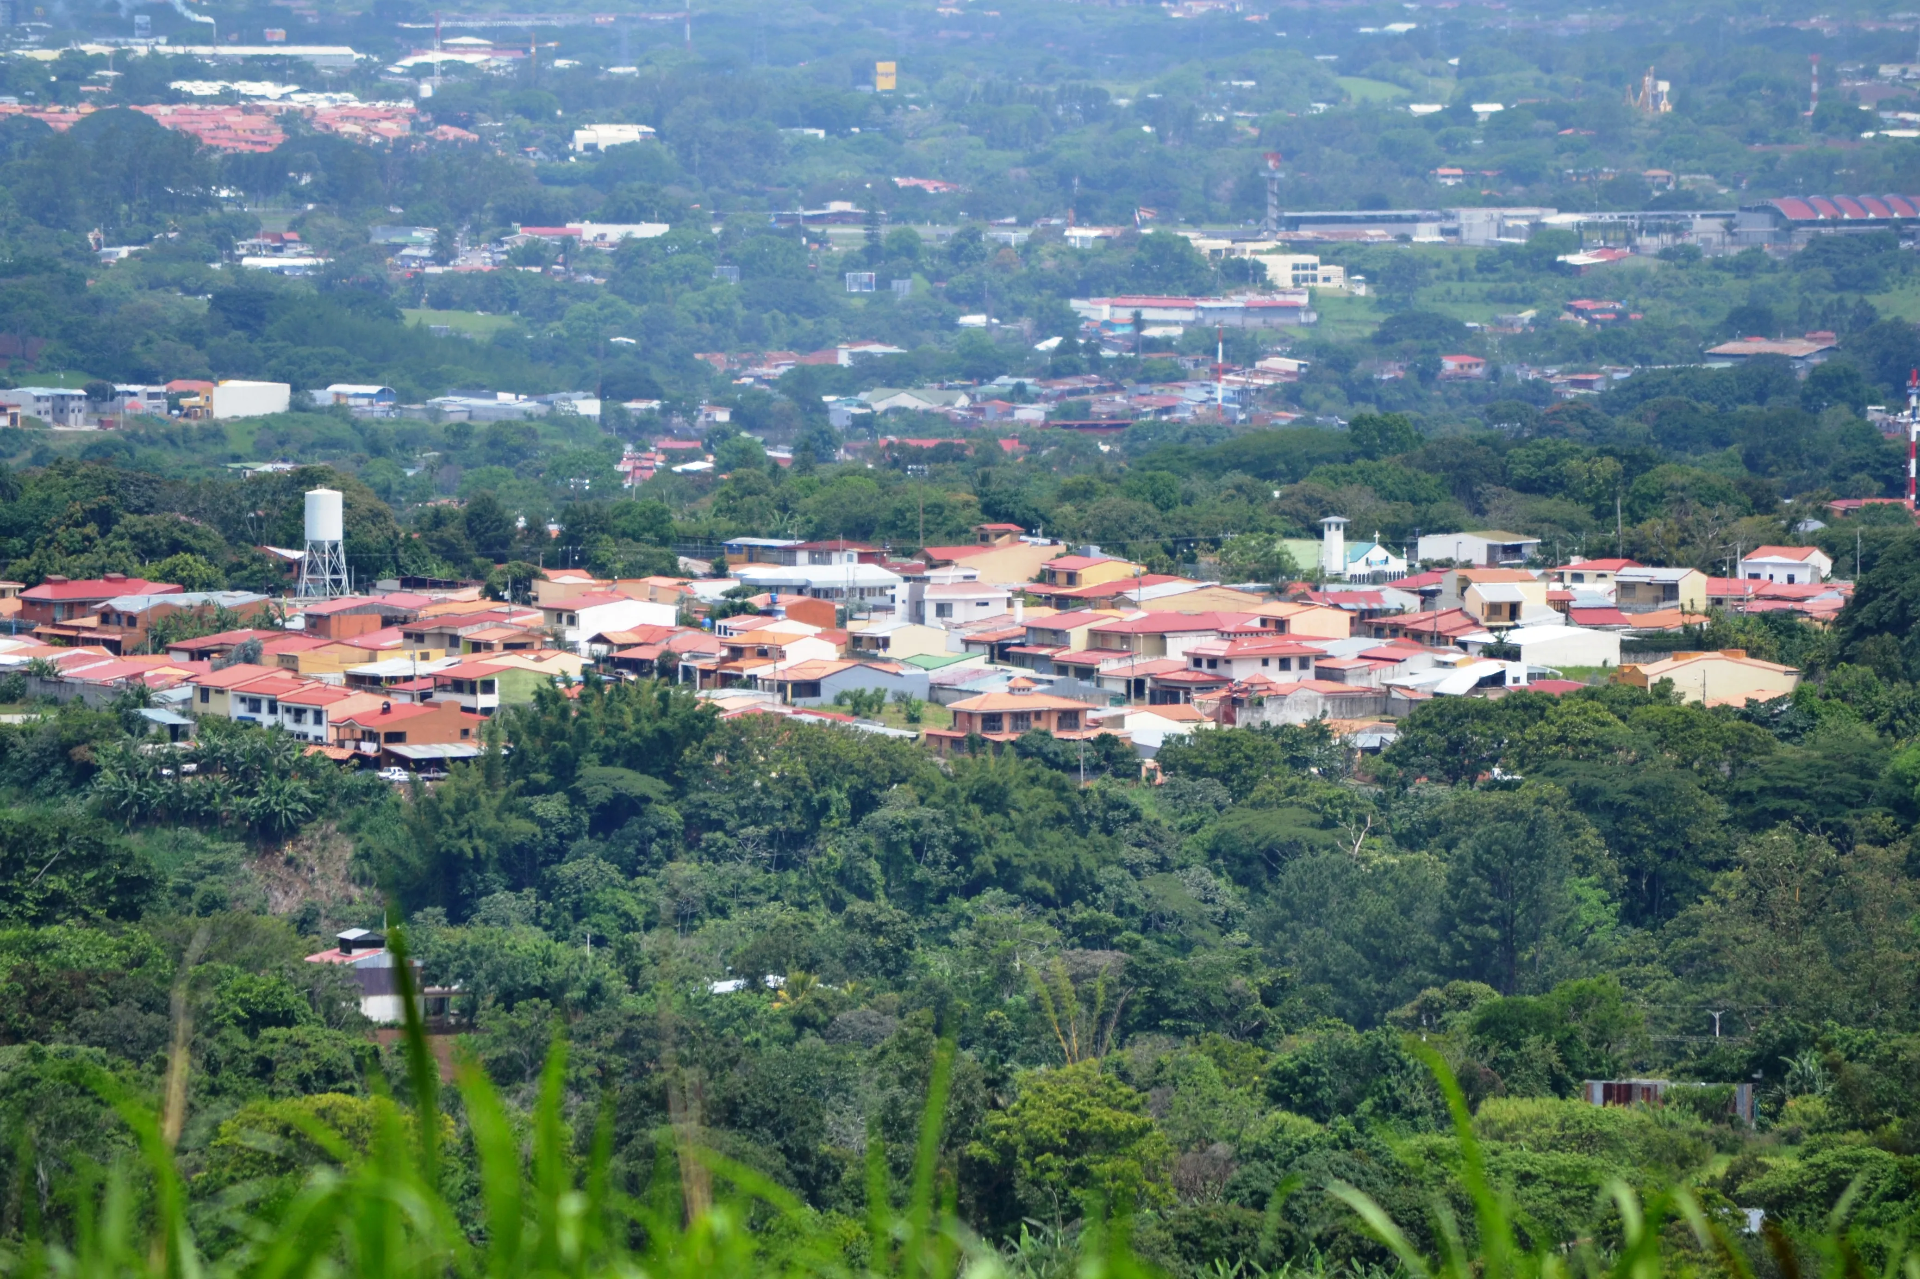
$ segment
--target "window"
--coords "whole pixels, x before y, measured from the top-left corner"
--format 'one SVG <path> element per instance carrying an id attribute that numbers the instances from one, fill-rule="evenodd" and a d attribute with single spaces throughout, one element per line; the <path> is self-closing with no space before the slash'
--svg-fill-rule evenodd
<path id="1" fill-rule="evenodd" d="M 1585 574 L 1577 572 L 1571 575 L 1572 581 L 1576 583 L 1584 583 L 1586 580 Z"/>
<path id="2" fill-rule="evenodd" d="M 291 711 L 291 720 L 293 724 L 303 726 L 306 722 L 307 711 L 303 708 L 293 708 Z"/>
<path id="3" fill-rule="evenodd" d="M 210 703 L 211 690 L 205 687 L 198 689 L 198 700 L 202 705 Z"/>
<path id="4" fill-rule="evenodd" d="M 1209 658 L 1206 662 L 1207 669 L 1218 669 L 1218 659 L 1213 658 Z"/>
<path id="5" fill-rule="evenodd" d="M 1077 731 L 1080 727 L 1080 711 L 1060 711 L 1056 719 L 1056 731 Z"/>
<path id="6" fill-rule="evenodd" d="M 1004 731 L 1004 718 L 1002 714 L 996 713 L 988 713 L 980 715 L 980 726 L 979 731 L 984 734 L 991 733 L 998 733 Z"/>
<path id="7" fill-rule="evenodd" d="M 484 679 L 479 681 L 479 692 L 483 695 L 492 695 L 495 691 L 496 685 L 496 681 L 492 679 Z"/>
<path id="8" fill-rule="evenodd" d="M 278 716 L 278 705 L 276 699 L 268 699 L 266 707 L 266 714 Z"/>
<path id="9" fill-rule="evenodd" d="M 460 737 L 463 741 L 470 737 L 470 729 L 463 727 L 460 731 Z"/>
<path id="10" fill-rule="evenodd" d="M 1279 669 L 1284 670 L 1292 670 L 1292 659 L 1288 658 L 1281 658 L 1279 661 Z"/>
<path id="11" fill-rule="evenodd" d="M 324 710 L 320 709 L 316 709 L 312 712 L 313 718 L 313 723 L 316 728 L 320 728 L 325 726 L 326 718 Z"/>
<path id="12" fill-rule="evenodd" d="M 936 603 L 935 608 L 935 614 L 936 618 L 950 618 L 954 615 L 953 610 L 953 605 L 950 603 Z"/>
<path id="13" fill-rule="evenodd" d="M 1023 711 L 1012 713 L 1012 732 L 1025 732 L 1032 728 L 1033 714 L 1030 712 Z"/>
<path id="14" fill-rule="evenodd" d="M 1262 667 L 1266 667 L 1270 666 L 1271 659 L 1262 657 L 1261 662 Z"/>
<path id="15" fill-rule="evenodd" d="M 244 697 L 242 700 L 244 710 L 249 713 L 256 714 L 260 713 L 262 708 L 262 702 L 260 698 L 254 697 Z"/>
<path id="16" fill-rule="evenodd" d="M 1196 656 L 1191 659 L 1193 668 L 1198 669 L 1202 667 L 1202 659 Z"/>
<path id="17" fill-rule="evenodd" d="M 406 740 L 406 732 L 402 730 L 386 731 L 382 737 L 383 742 L 391 744 L 404 744 Z"/>

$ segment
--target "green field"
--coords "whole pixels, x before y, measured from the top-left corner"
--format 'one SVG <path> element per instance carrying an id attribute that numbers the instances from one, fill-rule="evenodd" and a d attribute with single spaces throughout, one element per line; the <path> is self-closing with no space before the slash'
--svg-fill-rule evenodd
<path id="1" fill-rule="evenodd" d="M 1412 96 L 1411 91 L 1401 86 L 1387 82 L 1363 77 L 1342 76 L 1336 78 L 1339 85 L 1354 102 L 1386 102 Z"/>
<path id="2" fill-rule="evenodd" d="M 422 309 L 403 309 L 402 313 L 408 324 L 431 325 L 446 325 L 456 333 L 480 337 L 489 336 L 497 332 L 516 327 L 519 323 L 517 317 L 465 311 Z"/>

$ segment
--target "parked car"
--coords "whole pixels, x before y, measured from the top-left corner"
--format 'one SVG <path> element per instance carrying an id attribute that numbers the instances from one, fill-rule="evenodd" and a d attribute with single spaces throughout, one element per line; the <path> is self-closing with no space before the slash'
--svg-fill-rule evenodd
<path id="1" fill-rule="evenodd" d="M 409 782 L 413 776 L 405 769 L 398 766 L 392 766 L 378 770 L 377 776 L 386 781 L 403 784 Z"/>

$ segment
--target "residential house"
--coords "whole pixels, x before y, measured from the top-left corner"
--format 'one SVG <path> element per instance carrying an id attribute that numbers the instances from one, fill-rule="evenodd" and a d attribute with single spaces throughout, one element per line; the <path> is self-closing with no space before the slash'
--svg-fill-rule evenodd
<path id="1" fill-rule="evenodd" d="M 566 647 L 585 655 L 584 637 L 603 631 L 625 629 L 641 625 L 672 625 L 678 621 L 678 609 L 671 605 L 645 601 L 605 592 L 595 592 L 541 605 L 545 628 Z"/>
<path id="2" fill-rule="evenodd" d="M 839 693 L 855 691 L 880 691 L 890 700 L 902 694 L 925 701 L 930 693 L 928 671 L 903 662 L 836 658 L 801 660 L 756 676 L 757 687 L 776 694 L 782 705 L 832 705 Z"/>
<path id="3" fill-rule="evenodd" d="M 1089 646 L 1092 627 L 1118 619 L 1119 615 L 1109 611 L 1082 609 L 1029 617 L 1025 625 L 1023 642 L 1008 646 L 997 658 L 1011 664 L 1046 673 L 1054 671 L 1053 658 L 1068 656 Z"/>
<path id="4" fill-rule="evenodd" d="M 1615 604 L 1621 611 L 1629 614 L 1676 608 L 1685 613 L 1705 613 L 1707 576 L 1698 569 L 1636 567 L 1618 571 L 1615 576 Z"/>
<path id="5" fill-rule="evenodd" d="M 1616 575 L 1623 570 L 1643 567 L 1634 560 L 1621 558 L 1585 559 L 1577 558 L 1566 564 L 1548 570 L 1548 580 L 1555 586 L 1565 589 L 1603 594 L 1610 598 L 1614 595 Z"/>
<path id="6" fill-rule="evenodd" d="M 397 964 L 382 935 L 362 929 L 353 929 L 338 934 L 336 947 L 306 956 L 306 962 L 340 966 L 359 989 L 359 1011 L 371 1022 L 394 1025 L 404 1020 L 406 1011 L 397 978 Z M 416 988 L 421 988 L 421 1013 L 445 1015 L 450 991 L 422 989 L 418 980 L 420 960 L 408 960 L 416 972 Z"/>
<path id="7" fill-rule="evenodd" d="M 1315 678 L 1358 686 L 1383 687 L 1391 679 L 1431 669 L 1435 663 L 1435 649 L 1405 640 L 1397 641 L 1337 657 L 1324 657 L 1314 660 L 1313 671 Z"/>
<path id="8" fill-rule="evenodd" d="M 1470 641 L 1492 638 L 1481 618 L 1458 608 L 1437 611 L 1395 614 L 1372 619 L 1365 624 L 1365 629 L 1373 638 L 1387 640 L 1408 640 L 1430 648 L 1445 649 L 1456 648 Z"/>
<path id="9" fill-rule="evenodd" d="M 192 713 L 204 717 L 248 719 L 258 722 L 278 719 L 277 699 L 280 692 L 300 687 L 304 682 L 277 667 L 253 663 L 239 663 L 220 669 L 197 672 L 185 681 L 193 691 L 189 705 Z M 238 689 L 269 678 L 275 680 L 274 709 L 268 713 L 265 694 L 254 694 L 259 705 L 251 707 L 240 699 Z"/>
<path id="10" fill-rule="evenodd" d="M 1189 704 L 1164 704 L 1156 706 L 1131 707 L 1118 714 L 1118 723 L 1143 759 L 1153 759 L 1169 740 L 1179 742 L 1190 738 L 1194 732 L 1216 728 L 1215 722 Z M 1102 723 L 1115 724 L 1116 716 L 1109 715 L 1102 718 Z"/>
<path id="11" fill-rule="evenodd" d="M 224 659 L 243 644 L 257 639 L 264 645 L 269 641 L 289 637 L 289 632 L 244 627 L 212 634 L 171 641 L 166 646 L 167 656 L 180 661 L 207 661 Z"/>
<path id="12" fill-rule="evenodd" d="M 1501 530 L 1424 534 L 1418 540 L 1416 556 L 1423 562 L 1476 564 L 1494 567 L 1525 562 L 1540 544 L 1540 539 Z"/>
<path id="13" fill-rule="evenodd" d="M 948 654 L 948 632 L 942 628 L 901 620 L 892 620 L 849 631 L 848 654 L 852 657 L 890 658 L 897 660 L 928 654 Z"/>
<path id="14" fill-rule="evenodd" d="M 1135 657 L 1185 657 L 1193 645 L 1218 638 L 1227 633 L 1255 634 L 1267 628 L 1250 612 L 1216 612 L 1194 614 L 1144 613 L 1122 618 L 1109 618 L 1090 627 L 1087 633 L 1087 647 L 1094 649 L 1120 652 Z"/>
<path id="15" fill-rule="evenodd" d="M 1352 612 L 1338 605 L 1291 601 L 1250 603 L 1245 607 L 1259 625 L 1277 633 L 1309 638 L 1346 639 L 1354 633 L 1354 617 Z"/>
<path id="16" fill-rule="evenodd" d="M 1319 720 L 1356 720 L 1386 715 L 1390 693 L 1384 688 L 1317 679 L 1283 682 L 1261 680 L 1248 682 L 1243 694 L 1235 697 L 1234 724 L 1247 727 L 1307 724 Z"/>
<path id="17" fill-rule="evenodd" d="M 1058 555 L 1059 547 L 1054 543 L 1022 540 L 1016 532 L 1010 541 L 1002 540 L 1009 535 L 1006 529 L 990 525 L 981 525 L 974 528 L 976 539 L 991 529 L 992 541 L 980 541 L 950 546 L 934 546 L 923 548 L 921 554 L 928 564 L 935 567 L 960 564 L 973 571 L 977 580 L 987 584 L 1013 587 L 1033 582 L 1044 564 Z"/>
<path id="18" fill-rule="evenodd" d="M 1526 582 L 1475 582 L 1468 584 L 1462 595 L 1461 609 L 1488 627 L 1510 627 L 1544 620 L 1553 613 L 1547 602 L 1547 588 L 1544 582 L 1530 580 Z"/>
<path id="19" fill-rule="evenodd" d="M 243 622 L 269 613 L 273 604 L 266 595 L 243 591 L 185 592 L 176 590 L 164 593 L 119 595 L 100 603 L 96 614 L 85 625 L 51 624 L 34 628 L 36 636 L 50 643 L 94 643 L 122 653 L 138 652 L 148 648 L 154 628 L 166 618 L 183 614 L 196 618 L 211 618 L 225 611 Z"/>
<path id="20" fill-rule="evenodd" d="M 280 726 L 295 739 L 321 745 L 336 744 L 338 734 L 330 716 L 377 708 L 382 699 L 378 694 L 355 691 L 310 680 L 298 688 L 281 693 L 278 700 Z"/>
<path id="21" fill-rule="evenodd" d="M 1593 629 L 1577 626 L 1543 624 L 1519 626 L 1500 635 L 1497 643 L 1519 649 L 1519 658 L 1530 667 L 1619 667 L 1621 658 L 1621 634 L 1619 630 Z M 1477 654 L 1488 646 L 1488 641 L 1469 643 L 1468 650 Z"/>
<path id="22" fill-rule="evenodd" d="M 1789 584 L 1821 583 L 1832 572 L 1832 559 L 1815 547 L 1795 547 L 1769 545 L 1758 547 L 1740 557 L 1739 576 L 1743 579 Z"/>
<path id="23" fill-rule="evenodd" d="M 532 583 L 533 604 L 540 608 L 584 595 L 613 593 L 613 581 L 597 578 L 584 570 L 554 569 L 544 571 L 543 575 L 534 579 Z"/>
<path id="24" fill-rule="evenodd" d="M 106 573 L 102 578 L 74 580 L 61 575 L 47 575 L 40 584 L 20 592 L 20 620 L 31 625 L 54 625 L 96 615 L 105 601 L 121 596 L 172 594 L 184 591 L 180 585 L 129 577 L 121 573 Z"/>
<path id="25" fill-rule="evenodd" d="M 1014 678 L 1006 692 L 985 693 L 952 703 L 953 726 L 949 729 L 926 729 L 922 737 L 942 757 L 963 751 L 969 736 L 979 736 L 997 749 L 1030 731 L 1046 731 L 1062 741 L 1083 741 L 1109 731 L 1090 722 L 1091 704 L 1036 691 L 1036 685 L 1024 678 Z M 1125 741 L 1124 731 L 1115 735 Z"/>
<path id="26" fill-rule="evenodd" d="M 395 594 L 386 596 L 344 596 L 300 605 L 288 624 L 297 624 L 307 634 L 342 640 L 414 620 L 431 601 L 424 596 Z"/>
<path id="27" fill-rule="evenodd" d="M 749 620 L 759 624 L 718 632 L 721 648 L 716 656 L 682 654 L 680 677 L 703 689 L 753 685 L 756 677 L 800 661 L 840 658 L 842 646 L 849 637 L 846 632 L 830 631 L 799 622 L 758 618 L 748 619 L 726 619 L 736 623 Z"/>
<path id="28" fill-rule="evenodd" d="M 331 716 L 338 744 L 352 752 L 355 758 L 386 765 L 415 766 L 421 763 L 472 757 L 480 752 L 483 717 L 468 711 L 456 700 L 436 700 L 411 704 L 383 700 L 370 708 L 336 712 Z M 395 750 L 399 747 L 432 748 L 449 746 L 466 748 L 454 751 Z"/>
<path id="29" fill-rule="evenodd" d="M 1097 547 L 1087 547 L 1084 553 L 1056 557 L 1045 562 L 1041 567 L 1041 585 L 1053 587 L 1075 587 L 1100 584 L 1145 574 L 1144 566 L 1100 553 Z"/>
<path id="30" fill-rule="evenodd" d="M 1651 663 L 1623 665 L 1615 679 L 1645 689 L 1667 679 L 1682 699 L 1695 704 L 1744 706 L 1748 700 L 1769 701 L 1795 692 L 1802 674 L 1795 668 L 1750 657 L 1744 650 L 1727 649 L 1707 652 L 1677 652 L 1667 659 Z"/>
<path id="31" fill-rule="evenodd" d="M 1316 661 L 1328 656 L 1324 649 L 1295 639 L 1268 635 L 1203 640 L 1186 648 L 1185 655 L 1189 669 L 1221 674 L 1234 682 L 1261 675 L 1285 682 L 1312 674 Z"/>
<path id="32" fill-rule="evenodd" d="M 743 565 L 730 570 L 737 581 L 759 589 L 829 601 L 845 609 L 848 617 L 898 613 L 903 603 L 904 579 L 899 574 L 875 564 L 847 563 L 822 565 L 797 564 L 789 567 L 766 565 Z"/>

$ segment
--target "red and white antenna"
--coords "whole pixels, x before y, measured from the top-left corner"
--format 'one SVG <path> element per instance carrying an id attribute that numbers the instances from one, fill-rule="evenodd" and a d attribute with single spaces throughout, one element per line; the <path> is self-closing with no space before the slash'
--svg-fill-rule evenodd
<path id="1" fill-rule="evenodd" d="M 1910 511 L 1916 510 L 1916 476 L 1916 454 L 1920 452 L 1920 370 L 1911 370 L 1910 375 L 1908 405 L 1909 451 L 1907 505 Z"/>

